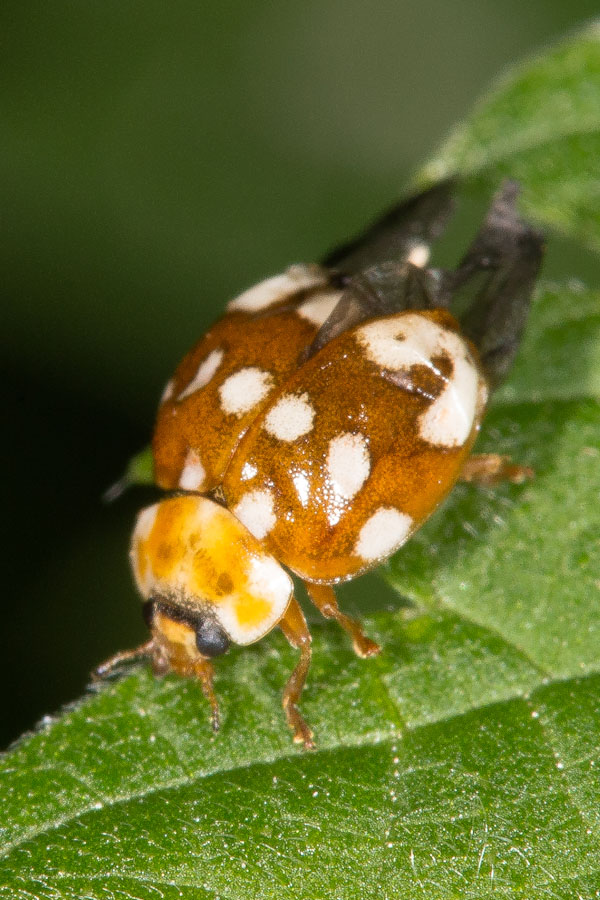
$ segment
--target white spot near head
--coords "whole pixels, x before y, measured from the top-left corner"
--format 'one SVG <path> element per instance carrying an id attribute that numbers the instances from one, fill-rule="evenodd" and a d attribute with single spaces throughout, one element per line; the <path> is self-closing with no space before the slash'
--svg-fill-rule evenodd
<path id="1" fill-rule="evenodd" d="M 299 396 L 288 394 L 282 396 L 269 411 L 265 418 L 264 427 L 269 434 L 282 441 L 291 442 L 311 431 L 315 414 L 315 410 L 309 401 L 308 395 L 305 393 Z"/>
<path id="2" fill-rule="evenodd" d="M 202 388 L 206 386 L 213 377 L 221 364 L 224 354 L 223 349 L 215 349 L 201 362 L 194 377 L 179 395 L 177 399 L 180 401 Z"/>
<path id="3" fill-rule="evenodd" d="M 412 246 L 407 256 L 406 260 L 416 266 L 421 268 L 425 267 L 429 259 L 430 254 L 430 250 L 429 246 L 423 243 L 417 243 Z"/>
<path id="4" fill-rule="evenodd" d="M 347 432 L 335 437 L 330 441 L 326 465 L 329 478 L 336 493 L 345 499 L 351 499 L 362 487 L 370 473 L 370 458 L 367 441 L 364 435 Z"/>
<path id="5" fill-rule="evenodd" d="M 161 405 L 169 400 L 173 394 L 174 386 L 173 380 L 170 380 L 166 385 L 161 396 L 160 405 Z"/>
<path id="6" fill-rule="evenodd" d="M 194 450 L 189 450 L 185 459 L 184 465 L 178 482 L 180 489 L 188 491 L 198 491 L 202 490 L 206 473 L 199 456 Z"/>
<path id="7" fill-rule="evenodd" d="M 219 392 L 222 409 L 226 414 L 240 416 L 248 412 L 264 400 L 273 386 L 273 379 L 270 373 L 255 367 L 246 367 L 228 377 L 219 388 Z"/>
<path id="8" fill-rule="evenodd" d="M 288 268 L 285 272 L 265 280 L 252 287 L 238 296 L 228 304 L 227 309 L 231 311 L 257 312 L 265 309 L 292 296 L 299 291 L 315 288 L 322 284 L 327 284 L 327 273 L 318 266 L 300 265 L 295 265 Z"/>
<path id="9" fill-rule="evenodd" d="M 140 511 L 137 517 L 133 537 L 138 540 L 146 540 L 149 536 L 156 520 L 159 507 L 158 503 L 145 508 Z"/>
<path id="10" fill-rule="evenodd" d="M 247 461 L 243 466 L 240 475 L 241 480 L 244 481 L 252 480 L 257 474 L 257 469 L 255 465 Z"/>
<path id="11" fill-rule="evenodd" d="M 374 561 L 386 558 L 403 544 L 409 536 L 413 523 L 412 517 L 392 507 L 381 507 L 365 522 L 360 531 L 353 552 L 366 561 Z"/>
<path id="12" fill-rule="evenodd" d="M 257 489 L 244 495 L 232 511 L 253 536 L 260 540 L 269 533 L 276 523 L 276 516 L 274 510 L 274 501 L 271 491 Z"/>
<path id="13" fill-rule="evenodd" d="M 385 369 L 407 372 L 412 366 L 423 365 L 443 377 L 432 361 L 436 356 L 445 355 L 450 359 L 453 369 L 440 394 L 420 417 L 420 435 L 422 439 L 437 446 L 452 447 L 462 446 L 471 433 L 476 416 L 481 379 L 464 340 L 457 333 L 445 328 L 417 313 L 406 313 L 373 321 L 357 329 L 356 336 L 370 360 Z"/>
<path id="14" fill-rule="evenodd" d="M 333 310 L 337 305 L 342 295 L 342 291 L 328 291 L 317 295 L 299 305 L 296 311 L 298 315 L 307 320 L 312 324 L 319 327 L 325 322 Z"/>

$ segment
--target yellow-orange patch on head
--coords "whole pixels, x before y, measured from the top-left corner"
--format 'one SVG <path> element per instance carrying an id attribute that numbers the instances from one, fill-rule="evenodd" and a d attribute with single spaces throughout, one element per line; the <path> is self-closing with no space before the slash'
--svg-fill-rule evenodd
<path id="1" fill-rule="evenodd" d="M 261 598 L 249 598 L 238 600 L 235 604 L 235 612 L 240 628 L 249 631 L 261 626 L 265 619 L 269 616 L 271 609 L 271 604 L 267 601 Z"/>

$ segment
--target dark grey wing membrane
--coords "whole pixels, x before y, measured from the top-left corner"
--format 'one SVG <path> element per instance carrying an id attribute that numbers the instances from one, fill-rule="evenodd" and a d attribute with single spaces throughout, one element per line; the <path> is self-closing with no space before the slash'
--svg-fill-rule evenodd
<path id="1" fill-rule="evenodd" d="M 428 245 L 441 235 L 454 209 L 455 203 L 454 196 L 455 180 L 448 179 L 421 193 L 399 203 L 388 211 L 359 236 L 331 251 L 322 261 L 322 265 L 349 277 L 375 265 L 393 260 L 399 261 L 406 258 L 412 249 L 420 245 Z"/>
<path id="2" fill-rule="evenodd" d="M 461 309 L 457 311 L 462 331 L 478 348 L 483 368 L 490 387 L 495 388 L 507 375 L 519 346 L 528 315 L 534 286 L 541 265 L 544 248 L 544 236 L 519 217 L 516 207 L 519 185 L 513 181 L 505 181 L 494 198 L 483 225 L 455 271 L 442 273 L 441 292 Z"/>
<path id="3" fill-rule="evenodd" d="M 389 315 L 409 309 L 418 310 L 440 308 L 439 288 L 440 274 L 434 270 L 426 270 L 411 264 L 388 261 L 365 270 L 352 278 L 337 304 L 314 338 L 307 354 L 307 359 L 340 334 L 368 319 Z"/>
<path id="4" fill-rule="evenodd" d="M 458 316 L 463 331 L 477 346 L 488 382 L 492 388 L 498 385 L 508 372 L 519 344 L 528 313 L 533 288 L 541 263 L 544 243 L 542 235 L 520 219 L 516 210 L 517 184 L 507 180 L 496 195 L 480 230 L 455 271 L 423 269 L 403 260 L 419 233 L 424 243 L 429 221 L 429 236 L 442 218 L 435 214 L 452 183 L 447 182 L 409 201 L 387 215 L 366 233 L 363 248 L 358 240 L 331 254 L 325 264 L 338 266 L 338 271 L 346 271 L 344 261 L 367 260 L 367 268 L 352 275 L 338 304 L 321 327 L 306 355 L 311 357 L 336 336 L 367 319 L 413 309 L 449 308 Z M 406 210 L 419 211 L 420 219 L 412 230 L 405 219 Z M 380 257 L 383 248 L 400 255 L 400 260 Z M 384 237 L 384 229 L 397 226 L 401 235 Z M 450 207 L 445 205 L 444 224 Z M 431 218 L 427 219 L 423 210 L 428 210 Z"/>

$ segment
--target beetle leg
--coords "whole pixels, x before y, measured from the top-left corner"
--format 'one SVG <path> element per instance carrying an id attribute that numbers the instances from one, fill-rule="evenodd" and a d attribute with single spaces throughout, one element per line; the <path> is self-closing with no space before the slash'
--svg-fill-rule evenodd
<path id="1" fill-rule="evenodd" d="M 460 475 L 460 481 L 471 482 L 484 485 L 495 485 L 505 480 L 515 484 L 520 484 L 534 477 L 534 472 L 530 467 L 513 463 L 509 456 L 492 453 L 487 454 L 474 454 L 466 460 Z"/>
<path id="2" fill-rule="evenodd" d="M 154 658 L 156 650 L 156 644 L 153 638 L 143 644 L 135 648 L 117 653 L 95 668 L 92 673 L 92 678 L 96 681 L 109 677 L 117 668 L 127 664 L 137 662 L 143 659 Z"/>
<path id="3" fill-rule="evenodd" d="M 334 590 L 332 586 L 305 582 L 306 588 L 311 599 L 317 608 L 325 618 L 334 619 L 352 638 L 354 651 L 359 657 L 366 658 L 378 654 L 381 647 L 365 635 L 359 622 L 343 613 L 339 608 Z"/>
<path id="4" fill-rule="evenodd" d="M 280 621 L 279 626 L 292 647 L 300 650 L 300 658 L 284 689 L 282 703 L 288 724 L 294 733 L 293 739 L 295 743 L 302 743 L 305 749 L 313 749 L 315 745 L 312 739 L 313 733 L 304 720 L 297 707 L 311 662 L 311 636 L 303 613 L 297 601 L 292 597 L 286 612 Z"/>
<path id="5" fill-rule="evenodd" d="M 196 676 L 200 681 L 203 693 L 210 705 L 211 709 L 211 725 L 214 732 L 218 731 L 220 727 L 220 716 L 218 700 L 214 690 L 214 668 L 212 664 L 209 660 L 204 659 L 197 661 L 194 665 L 194 672 Z"/>

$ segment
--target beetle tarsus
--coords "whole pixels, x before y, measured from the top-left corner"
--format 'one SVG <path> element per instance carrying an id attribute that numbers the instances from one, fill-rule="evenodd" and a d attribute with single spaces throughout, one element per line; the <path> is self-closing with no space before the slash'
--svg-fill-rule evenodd
<path id="1" fill-rule="evenodd" d="M 218 700 L 214 688 L 214 666 L 207 660 L 201 660 L 195 664 L 195 674 L 199 678 L 204 696 L 209 702 L 211 709 L 211 727 L 213 732 L 216 733 L 220 730 L 220 712 Z"/>

